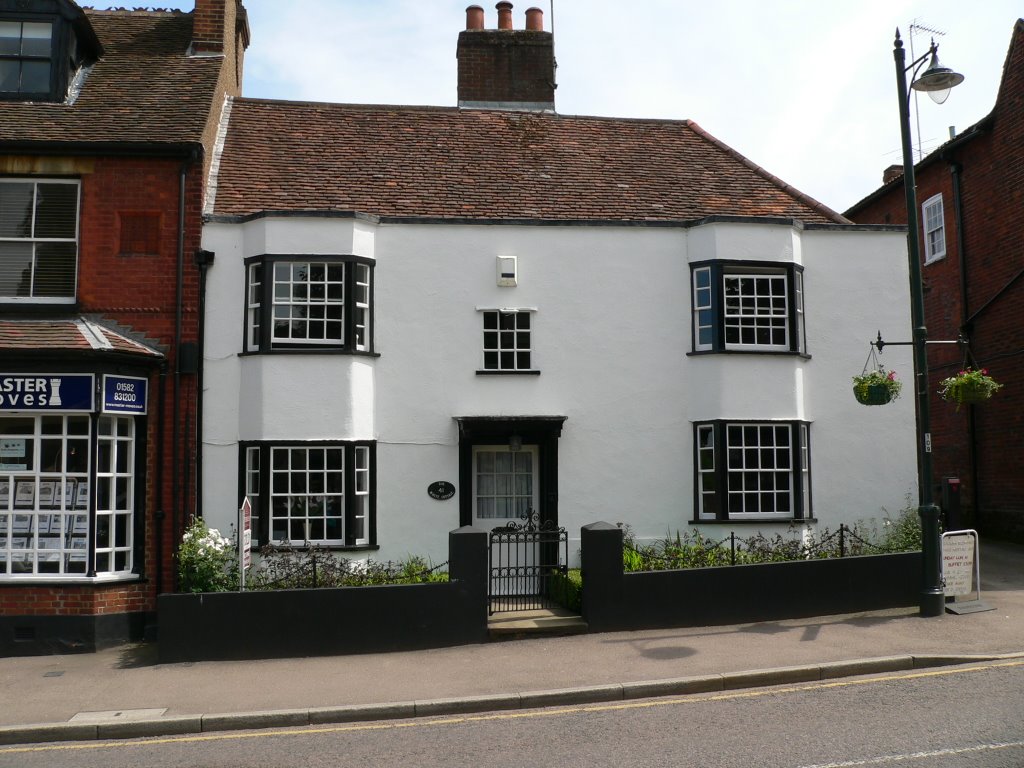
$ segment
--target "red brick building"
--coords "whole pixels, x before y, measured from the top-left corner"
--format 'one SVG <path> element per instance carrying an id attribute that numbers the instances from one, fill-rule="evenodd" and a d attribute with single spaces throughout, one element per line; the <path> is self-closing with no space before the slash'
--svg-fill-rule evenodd
<path id="1" fill-rule="evenodd" d="M 196 506 L 200 419 L 201 287 L 206 264 L 199 248 L 204 185 L 225 94 L 238 95 L 248 27 L 240 0 L 197 0 L 195 12 L 84 10 L 69 0 L 28 0 L 0 3 L 0 655 L 87 650 L 141 636 L 153 617 L 156 593 L 174 588 L 173 554 L 180 533 Z"/>
<path id="2" fill-rule="evenodd" d="M 985 368 L 1004 386 L 988 403 L 957 409 L 935 396 L 931 412 L 936 483 L 946 495 L 959 484 L 964 523 L 990 535 L 1024 541 L 1024 335 L 1022 324 L 1024 297 L 1024 18 L 1015 23 L 995 106 L 990 114 L 921 160 L 916 167 L 917 196 L 921 223 L 923 274 L 928 334 L 932 340 L 967 338 L 969 354 L 959 345 L 931 345 L 928 350 L 930 389 L 936 391 L 940 381 L 968 365 Z M 848 210 L 845 216 L 859 223 L 907 223 L 902 173 Z"/>

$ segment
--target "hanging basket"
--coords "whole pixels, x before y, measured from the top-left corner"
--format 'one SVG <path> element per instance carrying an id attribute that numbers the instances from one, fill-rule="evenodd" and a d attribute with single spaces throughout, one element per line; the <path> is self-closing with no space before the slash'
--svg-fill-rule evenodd
<path id="1" fill-rule="evenodd" d="M 870 406 L 875 405 L 884 405 L 890 402 L 893 398 L 890 388 L 882 384 L 871 385 L 862 383 L 853 385 L 854 396 L 859 403 Z"/>
<path id="2" fill-rule="evenodd" d="M 897 380 L 895 371 L 887 370 L 878 361 L 873 344 L 869 344 L 869 353 L 861 375 L 853 377 L 853 392 L 857 401 L 864 405 L 884 405 L 899 397 L 903 384 Z"/>
<path id="3" fill-rule="evenodd" d="M 961 403 L 974 404 L 986 401 L 992 397 L 993 390 L 985 385 L 971 382 L 962 382 L 958 388 L 958 393 L 957 400 Z"/>
<path id="4" fill-rule="evenodd" d="M 944 400 L 955 402 L 958 410 L 964 404 L 976 404 L 984 402 L 1003 386 L 993 380 L 985 369 L 966 368 L 954 376 L 941 381 L 940 393 Z"/>

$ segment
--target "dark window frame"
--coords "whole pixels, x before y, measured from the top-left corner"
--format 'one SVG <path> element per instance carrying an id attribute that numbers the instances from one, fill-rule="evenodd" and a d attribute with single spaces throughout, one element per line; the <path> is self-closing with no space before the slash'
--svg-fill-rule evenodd
<path id="1" fill-rule="evenodd" d="M 693 523 L 786 522 L 813 520 L 813 476 L 811 463 L 810 422 L 799 420 L 762 420 L 754 419 L 736 420 L 712 419 L 693 423 Z M 781 427 L 789 429 L 789 472 L 793 506 L 790 515 L 768 512 L 744 514 L 740 517 L 731 516 L 729 506 L 729 463 L 727 454 L 730 448 L 727 437 L 729 427 Z M 709 449 L 713 457 L 713 466 L 706 474 L 714 477 L 714 488 L 706 494 L 703 485 L 701 432 L 709 428 L 713 437 L 713 447 Z M 715 517 L 702 516 L 704 495 L 714 496 L 716 508 L 708 512 Z"/>
<path id="2" fill-rule="evenodd" d="M 690 264 L 691 338 L 691 354 L 775 354 L 808 356 L 806 338 L 806 286 L 803 266 L 789 262 L 773 262 L 730 260 L 709 260 Z M 784 275 L 786 283 L 788 349 L 781 349 L 768 345 L 733 345 L 726 342 L 725 335 L 726 318 L 724 279 L 730 275 L 745 275 L 762 274 L 770 277 Z M 698 275 L 706 271 L 710 278 L 707 287 L 698 287 Z M 702 342 L 700 338 L 700 328 L 710 328 L 710 341 Z M 698 292 L 707 298 L 707 303 L 698 304 Z"/>
<path id="3" fill-rule="evenodd" d="M 238 484 L 238 507 L 247 495 L 249 467 L 248 459 L 249 449 L 258 449 L 258 471 L 259 491 L 254 498 L 250 495 L 253 519 L 253 539 L 261 546 L 292 548 L 319 547 L 334 550 L 360 550 L 377 549 L 376 501 L 377 497 L 377 442 L 372 440 L 324 440 L 314 441 L 292 440 L 239 441 Z M 315 540 L 300 544 L 271 538 L 271 458 L 273 448 L 344 448 L 344 541 L 340 543 Z M 356 514 L 356 448 L 367 448 L 369 461 L 368 476 L 369 490 L 366 509 L 365 542 L 357 542 L 354 534 Z"/>
<path id="4" fill-rule="evenodd" d="M 262 254 L 244 259 L 243 355 L 258 354 L 310 354 L 333 353 L 375 356 L 375 260 L 354 255 L 322 254 Z M 294 342 L 273 340 L 274 266 L 281 263 L 304 263 L 342 264 L 344 269 L 341 325 L 343 336 L 341 343 L 333 340 Z M 367 291 L 367 320 L 363 325 L 367 341 L 363 350 L 355 344 L 357 320 L 356 291 L 357 264 L 368 268 L 369 285 Z M 259 266 L 262 271 L 257 302 L 251 301 L 251 275 L 253 266 Z M 254 311 L 259 315 L 259 339 L 253 339 Z"/>

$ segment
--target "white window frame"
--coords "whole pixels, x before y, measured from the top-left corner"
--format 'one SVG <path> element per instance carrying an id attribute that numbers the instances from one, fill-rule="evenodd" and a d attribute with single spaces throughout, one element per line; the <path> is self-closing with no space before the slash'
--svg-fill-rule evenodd
<path id="1" fill-rule="evenodd" d="M 788 275 L 777 271 L 730 271 L 725 272 L 722 277 L 724 347 L 729 350 L 765 350 L 790 351 L 790 325 Z M 775 340 L 781 326 L 782 340 Z M 771 338 L 767 340 L 760 339 L 766 332 Z M 781 295 L 776 290 L 780 285 L 782 289 Z M 735 295 L 731 293 L 735 288 L 739 291 Z"/>
<path id="2" fill-rule="evenodd" d="M 39 304 L 74 304 L 77 294 L 80 224 L 81 186 L 79 180 L 29 177 L 17 178 L 0 178 L 0 185 L 32 184 L 32 226 L 28 237 L 16 237 L 4 234 L 2 223 L 4 212 L 0 208 L 0 259 L 3 259 L 3 246 L 13 244 L 28 245 L 31 250 L 30 261 L 30 288 L 28 294 L 21 296 L 2 292 L 4 288 L 0 287 L 0 303 Z M 66 185 L 75 187 L 74 220 L 74 234 L 69 237 L 45 237 L 37 236 L 39 193 L 40 185 Z M 36 285 L 41 248 L 53 244 L 67 244 L 72 246 L 74 252 L 70 275 L 71 289 L 69 294 L 56 296 L 38 295 Z"/>
<path id="3" fill-rule="evenodd" d="M 135 419 L 127 416 L 100 416 L 98 427 L 96 465 L 96 536 L 95 559 L 96 571 L 125 575 L 132 572 L 133 532 L 134 515 Z"/>
<path id="4" fill-rule="evenodd" d="M 921 218 L 925 255 L 925 265 L 941 259 L 946 255 L 946 244 L 943 195 L 939 193 L 926 200 L 921 206 Z"/>
<path id="5" fill-rule="evenodd" d="M 29 580 L 36 581 L 82 582 L 135 578 L 136 534 L 136 433 L 134 416 L 102 415 L 95 419 L 89 414 L 20 414 L 16 416 L 0 416 L 0 426 L 4 420 L 32 421 L 31 429 L 18 429 L 5 424 L 1 440 L 23 441 L 30 460 L 19 468 L 9 455 L 0 472 L 0 584 Z M 99 434 L 92 434 L 94 423 Z"/>
<path id="6" fill-rule="evenodd" d="M 694 349 L 704 351 L 713 349 L 714 322 L 712 271 L 710 267 L 701 267 L 694 269 L 692 282 L 693 292 L 693 309 Z"/>
<path id="7" fill-rule="evenodd" d="M 518 450 L 506 445 L 480 445 L 473 447 L 473 515 L 475 523 L 483 525 L 485 521 L 524 520 L 537 507 L 537 465 L 539 453 L 537 446 L 524 446 Z"/>
<path id="8" fill-rule="evenodd" d="M 531 307 L 503 308 L 478 307 L 481 318 L 483 344 L 478 373 L 485 374 L 518 373 L 538 373 L 535 363 L 533 344 L 534 340 L 535 323 L 533 319 L 536 309 Z M 510 322 L 513 327 L 502 327 Z"/>
<path id="9" fill-rule="evenodd" d="M 810 429 L 805 421 L 714 421 L 695 424 L 694 470 L 695 480 L 695 517 L 698 522 L 740 520 L 783 520 L 806 519 L 811 517 Z"/>

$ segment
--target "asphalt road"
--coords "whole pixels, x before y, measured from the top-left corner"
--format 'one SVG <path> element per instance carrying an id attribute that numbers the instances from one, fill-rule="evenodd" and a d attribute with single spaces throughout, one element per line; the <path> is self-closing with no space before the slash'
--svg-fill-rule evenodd
<path id="1" fill-rule="evenodd" d="M 566 766 L 693 766 L 697 768 L 851 768 L 898 765 L 913 768 L 1017 768 L 1024 765 L 1024 661 L 1011 661 L 684 697 L 429 719 L 387 721 L 309 728 L 223 733 L 139 740 L 0 747 L 0 768 L 137 768 L 171 768 L 312 768 L 344 766 L 403 768 L 415 766 L 533 767 Z"/>

